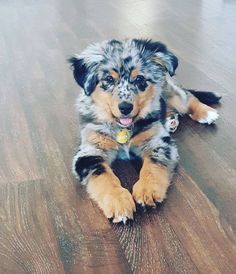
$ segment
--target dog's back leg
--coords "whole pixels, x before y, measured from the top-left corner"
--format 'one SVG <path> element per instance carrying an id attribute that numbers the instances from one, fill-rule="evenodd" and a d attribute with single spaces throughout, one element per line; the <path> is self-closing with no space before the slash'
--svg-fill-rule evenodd
<path id="1" fill-rule="evenodd" d="M 191 90 L 187 90 L 181 87 L 175 80 L 175 79 L 169 76 L 166 76 L 166 80 L 165 84 L 163 88 L 163 97 L 167 103 L 168 107 L 182 114 L 188 114 L 192 119 L 201 123 L 205 123 L 210 124 L 215 122 L 219 115 L 217 111 L 213 108 L 204 103 L 218 103 L 221 97 L 218 97 L 212 93 L 206 92 L 198 92 Z"/>

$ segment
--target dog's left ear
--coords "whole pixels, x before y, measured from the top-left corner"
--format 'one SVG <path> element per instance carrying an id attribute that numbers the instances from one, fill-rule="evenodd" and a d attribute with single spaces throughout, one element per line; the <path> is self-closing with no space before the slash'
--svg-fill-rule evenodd
<path id="1" fill-rule="evenodd" d="M 163 43 L 159 42 L 155 42 L 151 40 L 139 39 L 134 39 L 134 43 L 135 42 L 137 47 L 140 49 L 141 53 L 142 54 L 149 58 L 153 58 L 156 63 L 167 69 L 168 72 L 172 77 L 175 73 L 175 71 L 178 65 L 178 60 L 176 56 L 170 51 L 167 48 Z"/>
<path id="2" fill-rule="evenodd" d="M 68 61 L 71 65 L 73 70 L 73 74 L 75 79 L 79 86 L 81 86 L 84 90 L 86 95 L 89 96 L 95 89 L 98 82 L 97 76 L 93 70 L 93 68 L 92 64 L 87 64 L 84 60 L 83 58 L 71 57 Z"/>
<path id="3" fill-rule="evenodd" d="M 173 53 L 166 49 L 165 51 L 161 52 L 156 52 L 155 57 L 155 62 L 156 62 L 165 67 L 170 75 L 171 76 L 175 75 L 175 70 L 177 69 L 178 65 L 178 59 Z"/>

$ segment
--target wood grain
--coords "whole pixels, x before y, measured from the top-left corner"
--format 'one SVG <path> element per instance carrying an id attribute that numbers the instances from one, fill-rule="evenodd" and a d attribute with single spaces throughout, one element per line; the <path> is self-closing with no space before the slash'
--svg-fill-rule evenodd
<path id="1" fill-rule="evenodd" d="M 5 186 L 1 186 L 0 197 L 1 208 L 0 213 L 1 222 L 0 229 L 0 234 L 1 250 L 0 254 L 1 260 L 1 273 L 65 273 L 63 265 L 59 257 L 58 250 L 58 242 L 56 241 L 48 211 L 46 200 L 43 194 L 42 183 L 41 181 L 27 181 L 17 185 L 11 184 L 6 184 Z"/>
<path id="2" fill-rule="evenodd" d="M 236 215 L 235 211 L 236 197 L 236 141 L 235 109 L 236 63 L 235 53 L 236 47 L 235 20 L 236 4 L 232 1 L 157 0 L 104 1 L 58 0 L 1 1 L 0 6 L 0 203 L 0 274 L 39 273 L 156 273 L 221 273 L 226 274 L 236 273 Z M 78 90 L 66 60 L 71 55 L 80 51 L 90 43 L 112 38 L 122 39 L 129 37 L 147 37 L 162 41 L 167 44 L 179 58 L 180 62 L 176 77 L 187 87 L 220 92 L 223 96 L 222 105 L 218 107 L 221 116 L 216 125 L 208 127 L 194 122 L 187 118 L 181 118 L 180 126 L 174 136 L 178 144 L 181 159 L 179 168 L 168 193 L 168 199 L 155 210 L 144 211 L 139 209 L 133 222 L 125 226 L 120 224 L 113 225 L 105 218 L 97 206 L 89 199 L 83 188 L 79 186 L 71 173 L 71 161 L 77 146 L 79 127 L 74 105 Z M 123 185 L 129 189 L 138 178 L 140 164 L 117 161 L 113 166 Z"/>

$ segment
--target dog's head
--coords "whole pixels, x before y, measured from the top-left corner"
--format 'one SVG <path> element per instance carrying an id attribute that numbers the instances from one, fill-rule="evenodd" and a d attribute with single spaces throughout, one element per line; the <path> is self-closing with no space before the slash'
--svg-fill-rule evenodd
<path id="1" fill-rule="evenodd" d="M 164 44 L 147 40 L 132 39 L 132 40 L 119 41 L 115 40 L 107 41 L 91 45 L 83 52 L 79 55 L 76 55 L 68 60 L 72 65 L 75 80 L 83 89 L 86 95 L 91 97 L 94 107 L 95 116 L 101 121 L 114 122 L 118 123 L 122 126 L 130 126 L 136 119 L 145 117 L 152 109 L 153 102 L 159 101 L 160 91 L 163 79 L 166 73 L 173 75 L 178 64 L 178 60 L 175 55 L 168 50 Z"/>

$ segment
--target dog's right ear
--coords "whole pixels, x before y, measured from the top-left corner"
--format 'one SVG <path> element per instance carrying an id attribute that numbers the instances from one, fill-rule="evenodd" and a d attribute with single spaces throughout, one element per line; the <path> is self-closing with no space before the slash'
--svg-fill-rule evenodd
<path id="1" fill-rule="evenodd" d="M 172 76 L 173 76 L 178 66 L 178 60 L 176 56 L 170 51 L 167 48 L 163 43 L 157 41 L 153 41 L 148 39 L 135 39 L 133 40 L 140 51 L 142 56 L 146 57 L 151 58 L 150 53 L 152 53 L 154 61 L 159 64 L 167 70 L 171 77 Z"/>
<path id="2" fill-rule="evenodd" d="M 79 86 L 81 86 L 84 90 L 85 93 L 88 97 L 94 91 L 98 82 L 98 81 L 97 77 L 95 73 L 92 69 L 92 66 L 85 63 L 84 59 L 75 57 L 72 57 L 68 59 L 69 64 L 70 63 L 73 70 L 73 74 L 75 79 Z"/>

